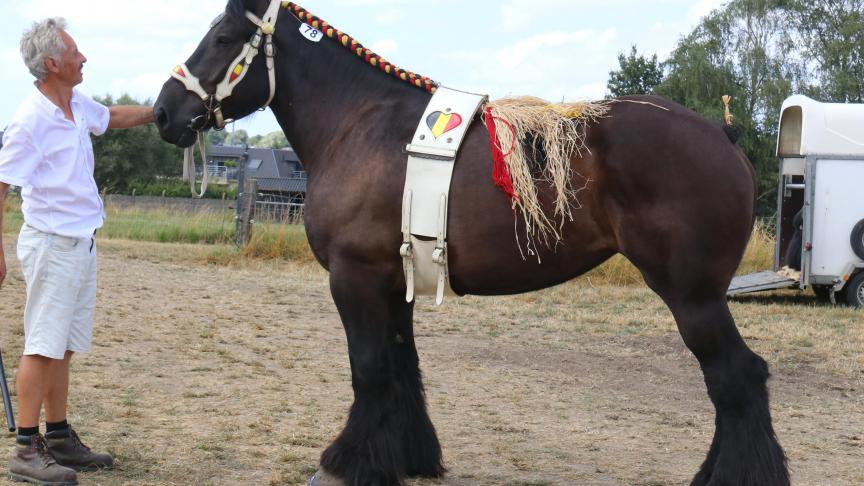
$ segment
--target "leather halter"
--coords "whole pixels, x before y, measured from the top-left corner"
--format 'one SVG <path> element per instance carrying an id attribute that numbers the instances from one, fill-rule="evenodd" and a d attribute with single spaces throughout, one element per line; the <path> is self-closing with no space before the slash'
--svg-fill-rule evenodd
<path id="1" fill-rule="evenodd" d="M 245 12 L 245 17 L 258 27 L 249 42 L 245 43 L 241 52 L 229 65 L 227 72 L 220 83 L 216 87 L 216 93 L 207 93 L 202 87 L 199 79 L 191 73 L 185 63 L 176 66 L 170 75 L 181 82 L 186 88 L 199 96 L 207 109 L 207 114 L 191 119 L 189 127 L 194 131 L 201 131 L 213 117 L 215 129 L 220 130 L 233 120 L 223 118 L 221 106 L 222 101 L 230 96 L 248 72 L 253 61 L 261 51 L 261 45 L 263 40 L 268 73 L 269 89 L 269 96 L 267 101 L 260 109 L 266 108 L 271 102 L 275 95 L 276 84 L 275 79 L 274 50 L 272 39 L 281 6 L 284 2 L 280 0 L 272 0 L 263 17 L 259 18 L 249 11 Z M 211 27 L 215 26 L 220 19 L 216 19 Z"/>

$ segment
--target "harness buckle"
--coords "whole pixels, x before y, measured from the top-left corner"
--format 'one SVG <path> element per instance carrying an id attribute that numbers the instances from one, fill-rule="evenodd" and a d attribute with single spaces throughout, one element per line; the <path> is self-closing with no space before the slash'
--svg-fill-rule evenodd
<path id="1" fill-rule="evenodd" d="M 410 259 L 413 258 L 413 250 L 412 246 L 410 242 L 403 242 L 403 243 L 400 248 L 400 255 L 404 258 Z"/>
<path id="2" fill-rule="evenodd" d="M 436 247 L 432 255 L 432 261 L 437 264 L 442 266 L 447 264 L 446 251 L 446 243 L 444 247 Z"/>
<path id="3" fill-rule="evenodd" d="M 255 48 L 256 49 L 258 49 L 261 43 L 262 39 L 262 37 L 260 33 L 256 33 L 250 42 L 251 46 Z"/>

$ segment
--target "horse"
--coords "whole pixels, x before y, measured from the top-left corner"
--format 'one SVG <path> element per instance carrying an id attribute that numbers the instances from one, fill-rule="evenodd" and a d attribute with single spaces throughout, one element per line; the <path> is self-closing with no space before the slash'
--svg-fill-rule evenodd
<path id="1" fill-rule="evenodd" d="M 406 281 L 399 249 L 403 240 L 400 225 L 406 169 L 405 149 L 430 99 L 431 81 L 391 66 L 354 40 L 291 2 L 272 0 L 231 0 L 186 62 L 165 82 L 153 109 L 162 139 L 183 148 L 193 144 L 198 133 L 269 106 L 308 173 L 305 228 L 314 257 L 329 273 L 330 290 L 347 338 L 353 399 L 344 428 L 322 452 L 318 471 L 309 481 L 314 486 L 402 485 L 409 477 L 441 477 L 446 473 L 438 437 L 428 414 L 412 325 L 414 302 L 406 302 Z M 586 128 L 585 150 L 571 156 L 570 163 L 591 184 L 579 194 L 579 207 L 560 223 L 560 242 L 536 246 L 537 258 L 526 257 L 514 235 L 513 203 L 492 181 L 493 160 L 488 133 L 479 114 L 472 118 L 453 169 L 447 225 L 450 285 L 457 295 L 508 295 L 538 290 L 569 281 L 620 253 L 637 267 L 647 284 L 670 309 L 684 342 L 698 360 L 715 414 L 715 432 L 706 456 L 691 485 L 788 486 L 786 457 L 774 432 L 769 408 L 767 363 L 746 345 L 727 306 L 725 292 L 741 260 L 754 223 L 756 189 L 753 166 L 718 123 L 661 97 L 635 96 L 610 104 L 609 113 Z M 555 198 L 548 184 L 538 183 L 537 191 L 546 204 Z"/>

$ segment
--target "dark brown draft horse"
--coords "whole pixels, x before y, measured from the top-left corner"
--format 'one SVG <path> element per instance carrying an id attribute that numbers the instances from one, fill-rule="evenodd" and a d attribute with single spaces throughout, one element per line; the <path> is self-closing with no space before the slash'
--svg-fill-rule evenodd
<path id="1" fill-rule="evenodd" d="M 754 172 L 748 160 L 717 124 L 665 99 L 637 97 L 668 110 L 637 103 L 613 103 L 609 115 L 589 128 L 587 144 L 591 154 L 571 160 L 574 168 L 594 182 L 579 195 L 582 206 L 562 228 L 563 240 L 554 251 L 540 248 L 542 262 L 521 256 L 514 234 L 514 216 L 507 197 L 492 182 L 492 161 L 487 130 L 475 117 L 454 169 L 448 236 L 452 287 L 459 294 L 496 295 L 533 291 L 568 281 L 620 252 L 636 265 L 649 285 L 671 309 L 684 341 L 699 361 L 716 414 L 714 439 L 692 485 L 789 485 L 785 457 L 772 428 L 766 382 L 769 375 L 766 363 L 746 346 L 727 307 L 725 292 L 741 258 L 754 221 Z M 399 252 L 401 207 L 406 168 L 405 148 L 430 98 L 430 94 L 368 65 L 337 41 L 326 38 L 317 42 L 303 35 L 296 5 L 283 1 L 272 37 L 275 54 L 275 95 L 270 106 L 309 174 L 305 226 L 315 256 L 329 272 L 331 291 L 347 335 L 354 399 L 344 430 L 321 455 L 321 472 L 312 484 L 401 485 L 404 477 L 438 477 L 444 473 L 439 442 L 428 414 L 412 328 L 413 303 L 405 303 L 406 286 Z M 206 101 L 175 79 L 167 80 L 154 108 L 162 138 L 180 146 L 192 145 L 196 130 L 213 127 L 217 107 L 226 118 L 241 118 L 266 104 L 270 90 L 266 58 L 260 55 L 225 102 Z M 260 19 L 273 4 L 267 0 L 229 0 L 223 19 L 214 23 L 184 67 L 200 80 L 200 87 L 212 95 L 258 27 L 246 13 Z M 554 197 L 549 187 L 540 187 L 544 201 Z"/>

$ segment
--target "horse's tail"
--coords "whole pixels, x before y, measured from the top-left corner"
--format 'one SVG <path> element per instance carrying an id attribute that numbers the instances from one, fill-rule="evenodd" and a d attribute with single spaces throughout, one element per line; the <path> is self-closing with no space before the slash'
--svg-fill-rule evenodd
<path id="1" fill-rule="evenodd" d="M 735 118 L 732 114 L 730 108 L 730 104 L 733 97 L 726 95 L 721 98 L 724 104 L 725 117 L 724 115 L 725 122 L 723 126 L 724 132 L 732 143 L 736 144 L 741 135 L 741 131 L 734 123 Z"/>
<path id="2" fill-rule="evenodd" d="M 741 131 L 739 127 L 734 125 L 730 125 L 724 124 L 723 126 L 723 130 L 726 135 L 729 139 L 731 143 L 736 144 L 740 138 L 741 134 Z"/>

